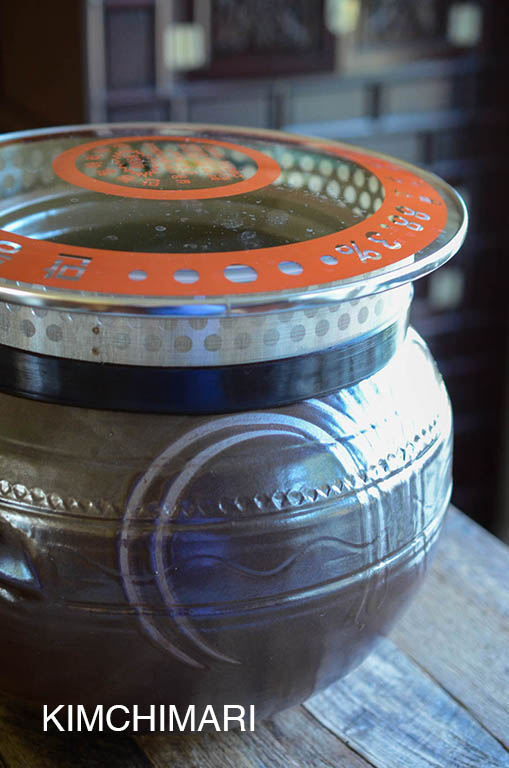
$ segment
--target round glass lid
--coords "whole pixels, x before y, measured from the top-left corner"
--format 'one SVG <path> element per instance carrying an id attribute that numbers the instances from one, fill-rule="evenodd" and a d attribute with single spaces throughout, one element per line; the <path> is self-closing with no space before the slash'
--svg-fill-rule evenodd
<path id="1" fill-rule="evenodd" d="M 38 131 L 6 135 L 0 141 L 0 300 L 37 305 L 66 306 L 96 311 L 183 312 L 193 304 L 193 312 L 216 313 L 261 309 L 265 312 L 302 303 L 339 301 L 391 288 L 420 276 L 439 266 L 457 251 L 465 235 L 466 217 L 463 202 L 453 189 L 433 175 L 402 162 L 342 144 L 276 132 L 198 125 L 146 124 L 117 124 Z"/>

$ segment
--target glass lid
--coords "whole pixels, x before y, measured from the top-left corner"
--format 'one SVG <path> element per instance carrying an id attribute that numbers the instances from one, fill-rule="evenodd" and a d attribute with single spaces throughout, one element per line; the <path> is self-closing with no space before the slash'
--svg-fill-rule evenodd
<path id="1" fill-rule="evenodd" d="M 462 200 L 452 188 L 433 175 L 402 162 L 339 143 L 275 132 L 202 125 L 146 124 L 119 124 L 64 128 L 5 135 L 0 139 L 0 301 L 82 311 L 162 315 L 226 315 L 263 312 L 355 299 L 407 283 L 441 265 L 459 249 L 466 230 L 466 213 Z"/>

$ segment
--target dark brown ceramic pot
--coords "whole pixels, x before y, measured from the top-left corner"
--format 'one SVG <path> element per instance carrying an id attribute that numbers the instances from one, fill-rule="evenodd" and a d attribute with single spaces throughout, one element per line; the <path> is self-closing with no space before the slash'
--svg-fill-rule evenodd
<path id="1" fill-rule="evenodd" d="M 459 247 L 465 228 L 463 206 L 451 189 L 426 173 L 338 145 L 278 134 L 177 126 L 93 128 L 7 137 L 1 146 L 4 199 L 0 211 L 0 318 L 2 370 L 0 376 L 0 646 L 3 660 L 0 688 L 6 697 L 31 703 L 136 704 L 256 705 L 258 719 L 298 703 L 358 665 L 409 600 L 421 580 L 440 531 L 451 488 L 451 412 L 445 389 L 424 342 L 408 327 L 409 281 L 443 262 Z"/>

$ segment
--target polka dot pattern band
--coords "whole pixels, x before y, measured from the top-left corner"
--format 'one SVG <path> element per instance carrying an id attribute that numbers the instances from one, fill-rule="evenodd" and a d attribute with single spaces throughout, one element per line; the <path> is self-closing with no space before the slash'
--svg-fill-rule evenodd
<path id="1" fill-rule="evenodd" d="M 84 316 L 58 310 L 35 308 L 2 302 L 0 306 L 0 335 L 9 338 L 11 346 L 28 351 L 93 362 L 156 366 L 207 366 L 237 364 L 302 355 L 362 338 L 376 331 L 407 313 L 413 291 L 409 285 L 388 292 L 334 304 L 231 318 L 203 317 L 145 318 L 147 317 L 89 314 Z"/>

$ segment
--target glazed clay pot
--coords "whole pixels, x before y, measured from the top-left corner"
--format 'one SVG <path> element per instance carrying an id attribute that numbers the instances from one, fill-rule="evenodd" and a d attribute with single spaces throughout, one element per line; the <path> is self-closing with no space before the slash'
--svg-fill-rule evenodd
<path id="1" fill-rule="evenodd" d="M 451 415 L 447 396 L 424 342 L 412 331 L 385 369 L 335 394 L 275 409 L 202 417 L 111 412 L 39 403 L 5 395 L 1 397 L 1 540 L 2 553 L 1 640 L 3 693 L 32 702 L 115 703 L 256 704 L 259 718 L 296 704 L 359 664 L 411 597 L 424 574 L 440 530 L 451 489 Z"/>
<path id="2" fill-rule="evenodd" d="M 189 706 L 255 705 L 257 720 L 300 702 L 358 665 L 416 591 L 435 547 L 451 492 L 451 412 L 445 388 L 423 340 L 407 326 L 412 280 L 440 265 L 457 250 L 465 233 L 465 211 L 457 195 L 437 178 L 401 163 L 340 145 L 272 133 L 208 127 L 154 126 L 89 127 L 6 137 L 0 144 L 4 198 L 0 205 L 0 616 L 0 692 L 9 699 L 32 704 L 174 704 L 183 712 Z"/>

